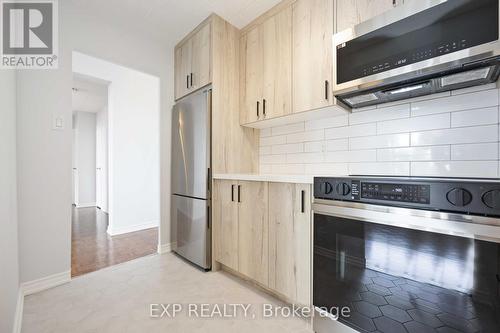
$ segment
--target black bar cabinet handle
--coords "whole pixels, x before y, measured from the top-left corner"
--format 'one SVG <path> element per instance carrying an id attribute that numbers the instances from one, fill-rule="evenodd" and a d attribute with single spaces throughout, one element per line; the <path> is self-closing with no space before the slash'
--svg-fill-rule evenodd
<path id="1" fill-rule="evenodd" d="M 238 185 L 238 194 L 237 192 L 238 196 L 238 202 L 241 203 L 241 192 L 240 188 L 241 190 L 241 185 Z"/>
<path id="2" fill-rule="evenodd" d="M 190 73 L 190 85 L 192 88 L 193 84 L 193 73 Z"/>
<path id="3" fill-rule="evenodd" d="M 260 102 L 258 101 L 257 100 L 256 105 L 257 117 L 258 119 L 260 115 L 259 112 L 259 106 Z"/>
<path id="4" fill-rule="evenodd" d="M 189 89 L 189 75 L 187 75 L 186 78 L 186 88 Z"/>
<path id="5" fill-rule="evenodd" d="M 329 98 L 329 81 L 327 80 L 325 80 L 325 100 L 328 100 Z"/>
<path id="6" fill-rule="evenodd" d="M 234 202 L 234 186 L 236 185 L 231 185 L 231 201 Z"/>
<path id="7" fill-rule="evenodd" d="M 263 115 L 266 116 L 266 99 L 263 99 Z"/>
<path id="8" fill-rule="evenodd" d="M 303 189 L 301 192 L 301 212 L 304 213 L 305 211 L 305 192 Z"/>

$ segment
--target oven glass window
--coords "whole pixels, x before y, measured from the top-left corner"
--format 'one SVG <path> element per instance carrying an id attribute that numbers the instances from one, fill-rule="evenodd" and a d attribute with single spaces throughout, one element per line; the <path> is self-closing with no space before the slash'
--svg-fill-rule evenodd
<path id="1" fill-rule="evenodd" d="M 349 315 L 339 317 L 339 321 L 361 332 L 464 332 L 500 332 L 500 299 L 499 288 L 500 246 L 496 243 L 389 226 L 316 214 L 314 218 L 314 235 L 313 304 L 318 307 L 331 310 L 346 307 L 350 309 Z"/>

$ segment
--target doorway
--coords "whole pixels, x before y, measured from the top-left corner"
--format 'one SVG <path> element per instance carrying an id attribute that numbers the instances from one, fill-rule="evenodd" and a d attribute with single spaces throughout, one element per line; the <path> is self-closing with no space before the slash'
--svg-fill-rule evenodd
<path id="1" fill-rule="evenodd" d="M 158 252 L 159 234 L 159 79 L 139 72 L 74 52 L 73 57 L 73 203 L 72 226 L 72 277 Z"/>

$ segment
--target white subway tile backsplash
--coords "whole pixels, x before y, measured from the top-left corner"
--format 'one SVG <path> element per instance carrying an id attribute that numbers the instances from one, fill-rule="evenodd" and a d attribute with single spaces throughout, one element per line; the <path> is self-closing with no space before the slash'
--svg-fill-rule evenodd
<path id="1" fill-rule="evenodd" d="M 457 111 L 489 107 L 498 105 L 498 99 L 499 95 L 497 89 L 481 91 L 467 94 L 455 95 L 439 99 L 440 101 L 430 100 L 419 102 L 411 103 L 411 115 L 416 116 Z"/>
<path id="2" fill-rule="evenodd" d="M 349 175 L 376 175 L 399 176 L 410 176 L 410 162 L 379 162 L 373 163 L 349 163 Z"/>
<path id="3" fill-rule="evenodd" d="M 272 165 L 270 164 L 263 164 L 261 163 L 259 167 L 259 173 L 264 174 L 271 174 L 272 172 Z"/>
<path id="4" fill-rule="evenodd" d="M 325 139 L 329 140 L 332 139 L 336 139 L 352 137 L 368 136 L 376 134 L 376 123 L 371 123 L 369 124 L 363 124 L 336 128 L 326 129 L 325 132 Z"/>
<path id="5" fill-rule="evenodd" d="M 410 104 L 403 104 L 389 107 L 379 108 L 372 110 L 362 112 L 352 113 L 349 118 L 349 124 L 352 125 L 367 123 L 371 123 L 380 121 L 403 118 L 408 118 L 410 114 Z"/>
<path id="6" fill-rule="evenodd" d="M 348 163 L 324 163 L 322 164 L 306 164 L 305 169 L 305 174 L 311 175 L 322 176 L 345 176 L 349 174 Z"/>
<path id="7" fill-rule="evenodd" d="M 323 152 L 325 148 L 325 142 L 323 141 L 319 141 L 315 142 L 306 142 L 304 145 L 304 152 Z"/>
<path id="8" fill-rule="evenodd" d="M 294 154 L 287 154 L 286 157 L 286 162 L 289 163 L 297 164 L 302 163 L 322 163 L 324 159 L 323 153 L 298 153 Z"/>
<path id="9" fill-rule="evenodd" d="M 305 124 L 305 130 L 310 130 L 321 129 L 337 127 L 346 126 L 348 125 L 348 115 L 346 114 L 347 115 L 337 116 L 325 119 L 321 119 L 306 121 Z"/>
<path id="10" fill-rule="evenodd" d="M 304 143 L 297 143 L 295 144 L 274 145 L 272 147 L 272 154 L 280 154 L 295 153 L 299 153 L 304 151 Z"/>
<path id="11" fill-rule="evenodd" d="M 325 153 L 325 162 L 329 163 L 350 162 L 373 162 L 377 160 L 377 150 L 361 150 L 359 151 L 341 151 L 335 152 Z"/>
<path id="12" fill-rule="evenodd" d="M 387 161 L 429 161 L 450 160 L 450 146 L 447 145 L 445 146 L 412 147 L 400 148 L 381 149 L 377 150 L 377 160 L 382 162 Z"/>
<path id="13" fill-rule="evenodd" d="M 263 164 L 271 164 L 286 163 L 286 155 L 261 155 L 260 158 L 260 162 Z"/>
<path id="14" fill-rule="evenodd" d="M 320 141 L 324 139 L 325 133 L 324 135 L 325 130 L 312 130 L 314 131 L 309 131 L 292 134 L 287 135 L 286 138 L 286 142 L 289 143 L 309 142 L 312 141 Z"/>
<path id="15" fill-rule="evenodd" d="M 276 136 L 264 137 L 260 139 L 260 146 L 266 146 L 280 144 L 285 144 L 286 142 L 286 136 L 284 135 L 280 136 Z"/>
<path id="16" fill-rule="evenodd" d="M 374 136 L 354 138 L 349 138 L 349 145 L 351 150 L 369 149 L 378 148 L 399 147 L 410 146 L 410 137 L 408 133 L 402 134 L 394 134 Z"/>
<path id="17" fill-rule="evenodd" d="M 272 167 L 271 173 L 274 174 L 305 174 L 305 170 L 306 164 L 273 164 Z"/>
<path id="18" fill-rule="evenodd" d="M 486 177 L 499 178 L 500 148 L 500 128 L 499 91 L 494 84 L 419 97 L 355 110 L 348 114 L 260 130 L 260 173 L 326 175 L 336 176 L 352 174 L 363 175 L 460 177 Z"/>
<path id="19" fill-rule="evenodd" d="M 261 146 L 259 151 L 260 155 L 268 155 L 272 154 L 272 146 Z"/>
<path id="20" fill-rule="evenodd" d="M 486 126 L 468 127 L 438 130 L 419 132 L 411 133 L 411 145 L 414 146 L 430 145 L 453 144 L 478 143 L 487 142 L 494 142 L 498 141 L 498 125 Z"/>
<path id="21" fill-rule="evenodd" d="M 263 129 L 260 129 L 260 136 L 261 138 L 266 137 L 272 136 L 271 135 L 271 128 L 267 128 Z"/>
<path id="22" fill-rule="evenodd" d="M 272 128 L 272 134 L 273 136 L 277 135 L 281 135 L 293 133 L 300 132 L 304 131 L 304 126 L 305 128 L 304 122 L 299 122 L 301 123 L 297 123 L 283 126 L 275 127 Z"/>
<path id="23" fill-rule="evenodd" d="M 451 159 L 454 160 L 498 160 L 499 156 L 499 145 L 496 141 L 495 143 L 470 144 L 458 145 L 451 145 Z"/>
<path id="24" fill-rule="evenodd" d="M 451 113 L 451 126 L 455 127 L 476 126 L 494 124 L 498 123 L 498 107 L 496 106 L 488 108 L 480 109 L 476 109 Z"/>
<path id="25" fill-rule="evenodd" d="M 452 90 L 452 95 L 457 95 L 467 93 L 475 92 L 479 91 L 492 89 L 496 89 L 496 83 L 492 83 L 488 84 L 476 86 L 465 88 L 453 91 Z"/>
<path id="26" fill-rule="evenodd" d="M 333 151 L 337 151 L 348 150 L 349 148 L 349 139 L 345 138 L 347 139 L 340 139 L 330 140 L 326 141 L 326 151 L 332 152 Z"/>
<path id="27" fill-rule="evenodd" d="M 411 175 L 414 176 L 459 177 L 476 177 L 493 178 L 498 177 L 498 161 L 443 161 L 441 162 L 411 162 Z"/>
<path id="28" fill-rule="evenodd" d="M 446 128 L 450 128 L 450 113 L 439 114 L 433 115 L 416 117 L 387 121 L 377 123 L 377 134 L 384 134 L 399 133 L 430 130 Z"/>

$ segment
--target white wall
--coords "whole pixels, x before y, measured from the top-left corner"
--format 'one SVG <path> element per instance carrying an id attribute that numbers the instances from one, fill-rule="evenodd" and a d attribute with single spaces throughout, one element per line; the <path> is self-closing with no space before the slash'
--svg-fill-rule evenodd
<path id="1" fill-rule="evenodd" d="M 110 82 L 108 97 L 108 124 L 109 184 L 109 222 L 108 233 L 113 235 L 158 226 L 160 218 L 160 171 L 159 148 L 159 79 L 154 76 L 79 53 L 73 52 L 73 69 L 74 73 L 93 77 Z"/>
<path id="2" fill-rule="evenodd" d="M 96 205 L 96 124 L 96 113 L 82 112 L 76 111 L 74 119 L 76 121 L 75 132 L 75 144 L 73 148 L 75 152 L 77 173 L 77 190 L 78 188 L 76 207 L 87 207 Z"/>
<path id="3" fill-rule="evenodd" d="M 71 51 L 65 46 L 70 38 L 64 26 L 68 24 L 68 18 L 59 11 L 59 70 L 26 70 L 18 71 L 17 78 L 17 141 L 18 205 L 20 274 L 21 283 L 63 273 L 70 279 L 71 224 L 72 134 L 71 124 L 72 110 L 72 92 Z M 64 119 L 64 130 L 52 130 L 52 120 L 54 115 L 59 115 Z M 59 1 L 59 6 L 65 1 Z"/>
<path id="4" fill-rule="evenodd" d="M 352 114 L 314 121 L 303 122 L 261 131 L 260 152 L 260 173 L 281 173 L 323 175 L 345 175 L 349 174 L 378 175 L 499 178 L 499 91 L 494 84 L 443 93 L 379 106 L 375 108 L 356 109 Z"/>
<path id="5" fill-rule="evenodd" d="M 107 132 L 108 122 L 107 107 L 105 107 L 96 114 L 96 169 L 97 167 L 96 176 L 96 205 L 101 208 L 101 210 L 107 213 L 109 212 L 108 203 L 108 130 Z"/>
<path id="6" fill-rule="evenodd" d="M 18 99 L 17 112 L 18 184 L 20 268 L 21 281 L 25 282 L 64 272 L 70 275 L 72 171 L 71 89 L 72 84 L 71 51 L 76 50 L 160 77 L 161 81 L 161 190 L 162 204 L 161 215 L 162 225 L 160 238 L 162 244 L 170 243 L 169 208 L 170 184 L 170 112 L 173 101 L 173 51 L 174 41 L 166 40 L 164 44 L 150 40 L 148 35 L 140 35 L 125 26 L 112 26 L 90 15 L 86 15 L 75 9 L 73 2 L 59 0 L 59 70 L 24 70 L 19 73 L 17 85 Z M 66 127 L 61 131 L 51 131 L 52 119 L 53 114 L 63 115 Z"/>
<path id="7" fill-rule="evenodd" d="M 0 238 L 0 332 L 13 332 L 14 320 L 18 298 L 19 284 L 18 249 L 17 202 L 16 197 L 16 139 L 15 135 L 16 123 L 16 100 L 15 96 L 16 76 L 14 71 L 0 70 L 0 115 Z"/>

